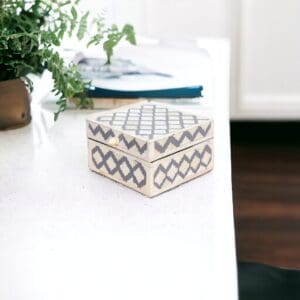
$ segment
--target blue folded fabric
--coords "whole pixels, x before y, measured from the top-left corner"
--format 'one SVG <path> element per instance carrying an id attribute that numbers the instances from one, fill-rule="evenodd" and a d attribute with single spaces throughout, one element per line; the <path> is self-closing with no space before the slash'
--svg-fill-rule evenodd
<path id="1" fill-rule="evenodd" d="M 185 87 L 165 89 L 155 90 L 130 91 L 124 91 L 107 89 L 96 87 L 90 86 L 87 90 L 88 97 L 97 98 L 187 98 L 202 97 L 203 86 L 197 86 Z"/>

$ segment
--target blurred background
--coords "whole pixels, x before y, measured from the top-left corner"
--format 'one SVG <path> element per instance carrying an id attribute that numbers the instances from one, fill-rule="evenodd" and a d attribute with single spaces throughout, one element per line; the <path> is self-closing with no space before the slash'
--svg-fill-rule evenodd
<path id="1" fill-rule="evenodd" d="M 101 3 L 101 8 L 105 10 L 112 22 L 122 23 L 129 22 L 135 25 L 138 34 L 168 40 L 181 40 L 202 37 L 230 39 L 231 45 L 231 119 L 289 119 L 297 119 L 300 115 L 300 104 L 299 100 L 300 88 L 300 45 L 298 20 L 300 16 L 300 3 L 296 0 L 289 0 L 285 2 L 278 0 L 267 0 L 263 1 L 253 0 L 238 1 L 234 0 L 213 0 L 209 1 L 199 0 L 166 0 L 162 1 L 154 0 L 106 0 Z M 90 8 L 100 6 L 99 2 L 95 0 L 86 1 Z"/>
<path id="2" fill-rule="evenodd" d="M 267 263 L 279 266 L 295 268 L 300 266 L 300 148 L 299 144 L 300 92 L 300 37 L 299 32 L 300 2 L 296 0 L 283 1 L 279 0 L 246 0 L 242 1 L 232 0 L 213 0 L 209 1 L 199 0 L 133 0 L 129 1 L 111 0 L 105 3 L 106 9 L 113 22 L 130 22 L 134 24 L 138 34 L 168 40 L 181 40 L 201 37 L 229 39 L 231 47 L 231 60 L 230 69 L 231 75 L 230 98 L 234 202 L 238 259 L 242 260 Z M 97 1 L 90 0 L 88 5 L 97 6 Z"/>

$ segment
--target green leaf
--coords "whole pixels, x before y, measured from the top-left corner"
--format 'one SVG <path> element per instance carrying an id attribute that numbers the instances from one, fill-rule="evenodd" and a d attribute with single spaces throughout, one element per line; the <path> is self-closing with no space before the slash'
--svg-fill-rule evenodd
<path id="1" fill-rule="evenodd" d="M 66 23 L 62 23 L 60 29 L 58 33 L 58 37 L 61 41 L 62 40 L 67 29 L 67 27 Z"/>
<path id="2" fill-rule="evenodd" d="M 101 34 L 97 34 L 93 36 L 88 43 L 87 46 L 88 47 L 93 44 L 96 45 L 97 45 L 103 40 L 104 36 Z"/>
<path id="3" fill-rule="evenodd" d="M 106 54 L 107 58 L 106 64 L 111 64 L 111 58 L 113 54 L 113 50 L 116 45 L 116 42 L 112 39 L 108 39 L 108 40 L 104 42 L 103 47 L 104 50 Z"/>
<path id="4" fill-rule="evenodd" d="M 75 7 L 73 6 L 72 5 L 71 12 L 72 16 L 74 20 L 77 20 L 78 15 Z"/>
<path id="5" fill-rule="evenodd" d="M 86 12 L 82 17 L 79 23 L 77 34 L 77 37 L 80 41 L 83 38 L 87 30 L 87 20 L 89 13 L 90 12 Z"/>
<path id="6" fill-rule="evenodd" d="M 128 24 L 126 24 L 123 28 L 123 30 L 122 30 L 126 37 L 126 40 L 133 45 L 136 45 L 136 40 L 134 28 L 132 25 Z"/>

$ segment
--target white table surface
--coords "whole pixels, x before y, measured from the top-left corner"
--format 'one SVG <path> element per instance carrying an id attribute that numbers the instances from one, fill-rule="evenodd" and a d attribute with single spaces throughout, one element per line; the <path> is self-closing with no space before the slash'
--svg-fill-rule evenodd
<path id="1" fill-rule="evenodd" d="M 237 299 L 236 262 L 231 186 L 228 91 L 229 47 L 226 41 L 204 41 L 211 56 L 214 70 L 214 97 L 200 105 L 185 108 L 213 117 L 215 121 L 215 168 L 208 174 L 152 199 L 146 198 L 138 193 L 88 170 L 85 125 L 86 111 L 68 110 L 54 125 L 52 109 L 44 105 L 33 104 L 33 122 L 27 127 L 0 133 L 0 300 L 122 300 L 172 300 Z"/>

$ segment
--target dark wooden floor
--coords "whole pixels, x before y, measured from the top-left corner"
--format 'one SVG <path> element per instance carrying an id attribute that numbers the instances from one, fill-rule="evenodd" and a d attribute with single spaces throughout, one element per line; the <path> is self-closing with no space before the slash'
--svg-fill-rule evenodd
<path id="1" fill-rule="evenodd" d="M 237 254 L 239 261 L 254 261 L 283 267 L 300 268 L 300 123 L 247 123 L 233 122 L 231 126 L 234 209 L 236 225 Z"/>

